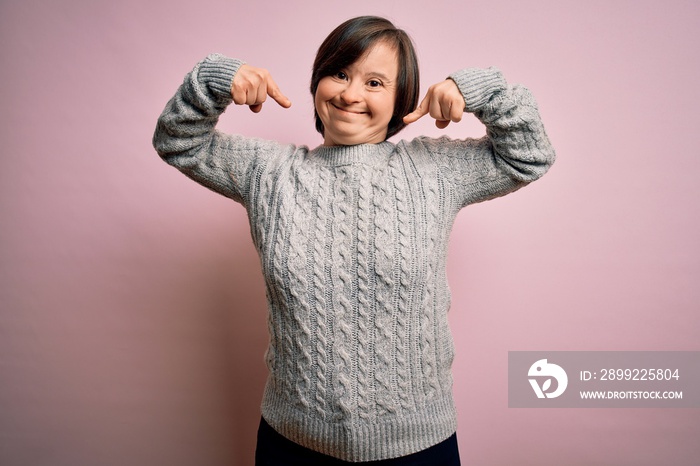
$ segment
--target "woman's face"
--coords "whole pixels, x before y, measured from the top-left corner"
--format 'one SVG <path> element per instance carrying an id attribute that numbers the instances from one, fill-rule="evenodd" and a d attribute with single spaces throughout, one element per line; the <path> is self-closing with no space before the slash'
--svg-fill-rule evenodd
<path id="1" fill-rule="evenodd" d="M 396 93 L 396 84 L 398 76 L 398 57 L 395 49 L 382 40 L 373 46 L 357 61 L 345 69 L 339 70 L 335 75 L 322 78 L 319 82 L 315 95 L 315 108 L 324 126 L 324 145 L 352 145 L 366 143 L 379 143 L 386 139 L 388 125 L 393 115 Z"/>

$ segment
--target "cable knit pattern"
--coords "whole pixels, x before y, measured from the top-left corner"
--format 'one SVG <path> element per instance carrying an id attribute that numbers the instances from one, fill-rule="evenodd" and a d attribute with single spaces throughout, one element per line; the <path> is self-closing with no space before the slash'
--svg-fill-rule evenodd
<path id="1" fill-rule="evenodd" d="M 330 417 L 327 397 L 329 380 L 327 376 L 329 360 L 328 313 L 328 308 L 326 294 L 327 273 L 326 268 L 331 262 L 329 258 L 330 248 L 323 239 L 327 238 L 328 216 L 328 203 L 321 201 L 329 198 L 330 190 L 329 170 L 323 167 L 319 172 L 319 187 L 317 197 L 315 227 L 313 233 L 313 260 L 312 264 L 313 272 L 313 294 L 316 301 L 316 321 L 317 325 L 315 337 L 316 369 L 316 382 L 315 399 L 316 415 L 324 420 Z"/>
<path id="2" fill-rule="evenodd" d="M 290 245 L 288 259 L 289 265 L 288 269 L 289 273 L 287 279 L 292 299 L 291 312 L 298 329 L 298 337 L 294 342 L 293 351 L 297 357 L 295 375 L 296 384 L 295 389 L 297 401 L 306 409 L 310 409 L 310 404 L 308 399 L 312 382 L 309 374 L 311 369 L 312 362 L 311 311 L 309 291 L 307 248 L 305 233 L 308 229 L 306 222 L 310 216 L 310 209 L 311 197 L 303 176 L 299 174 L 299 188 L 294 197 L 294 205 L 291 212 L 293 232 L 290 236 Z M 293 177 L 289 182 L 293 182 Z"/>
<path id="3" fill-rule="evenodd" d="M 375 344 L 375 386 L 378 415 L 383 416 L 395 412 L 394 400 L 391 398 L 393 393 L 390 377 L 393 359 L 392 354 L 395 343 L 395 335 L 392 323 L 393 314 L 394 264 L 395 231 L 391 230 L 393 209 L 392 196 L 389 187 L 388 167 L 375 178 L 373 185 L 373 200 L 377 219 L 382 219 L 375 223 L 375 266 L 376 286 L 375 291 L 376 313 L 374 318 L 376 339 Z"/>
<path id="4" fill-rule="evenodd" d="M 396 373 L 396 391 L 399 395 L 400 406 L 404 409 L 411 409 L 413 405 L 411 397 L 413 393 L 409 386 L 411 380 L 411 376 L 408 358 L 410 330 L 409 321 L 409 313 L 414 289 L 411 285 L 411 278 L 416 264 L 411 261 L 417 257 L 411 239 L 411 232 L 416 231 L 411 225 L 412 214 L 408 191 L 409 186 L 402 178 L 406 176 L 406 167 L 399 166 L 400 158 L 392 158 L 391 164 L 391 178 L 396 180 L 395 191 L 397 220 L 396 224 L 399 268 L 398 281 L 399 285 L 395 290 L 396 294 L 395 325 L 396 344 L 395 349 Z"/>
<path id="5" fill-rule="evenodd" d="M 341 411 L 337 413 L 337 420 L 351 419 L 354 411 L 353 388 L 353 365 L 351 345 L 353 344 L 353 328 L 352 321 L 354 316 L 352 279 L 354 266 L 353 261 L 354 255 L 351 250 L 353 246 L 353 220 L 351 212 L 353 201 L 351 190 L 352 186 L 348 179 L 349 175 L 345 167 L 340 167 L 337 171 L 335 190 L 338 194 L 335 199 L 333 214 L 334 219 L 332 236 L 333 252 L 332 263 L 341 265 L 333 268 L 332 281 L 333 285 L 332 292 L 334 297 L 332 307 L 335 314 L 334 322 L 337 332 L 333 354 L 338 381 L 335 387 L 338 406 Z"/>
<path id="6" fill-rule="evenodd" d="M 525 87 L 508 85 L 498 69 L 465 69 L 451 75 L 465 98 L 465 109 L 485 123 L 487 135 L 480 139 L 420 138 L 401 142 L 332 147 L 321 146 L 316 149 L 224 134 L 215 129 L 218 118 L 231 102 L 230 84 L 242 61 L 212 54 L 194 68 L 161 114 L 153 140 L 158 153 L 168 162 L 201 184 L 246 206 L 253 240 L 260 256 L 268 300 L 270 340 L 266 361 L 270 372 L 262 403 L 262 414 L 270 425 L 287 438 L 306 447 L 348 461 L 371 461 L 403 456 L 435 445 L 456 431 L 456 414 L 451 393 L 453 345 L 446 315 L 451 304 L 445 269 L 450 231 L 458 211 L 464 206 L 510 193 L 543 175 L 555 159 L 534 101 Z"/>
<path id="7" fill-rule="evenodd" d="M 356 337 L 357 345 L 357 415 L 363 419 L 368 419 L 372 416 L 371 407 L 371 395 L 370 386 L 373 368 L 369 358 L 373 349 L 371 345 L 372 332 L 371 323 L 375 312 L 373 303 L 370 298 L 374 293 L 372 288 L 370 266 L 373 261 L 371 254 L 372 246 L 370 240 L 372 234 L 370 230 L 372 214 L 371 209 L 371 185 L 367 179 L 372 175 L 367 165 L 360 165 L 360 183 L 358 191 L 357 214 L 357 321 Z"/>

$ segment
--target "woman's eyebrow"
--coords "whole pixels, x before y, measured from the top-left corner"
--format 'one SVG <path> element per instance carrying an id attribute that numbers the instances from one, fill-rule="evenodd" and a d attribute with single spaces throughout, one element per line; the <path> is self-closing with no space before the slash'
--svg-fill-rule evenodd
<path id="1" fill-rule="evenodd" d="M 392 82 L 392 80 L 390 79 L 384 74 L 380 72 L 369 72 L 365 74 L 367 75 L 365 76 L 372 76 L 377 77 L 387 82 Z"/>

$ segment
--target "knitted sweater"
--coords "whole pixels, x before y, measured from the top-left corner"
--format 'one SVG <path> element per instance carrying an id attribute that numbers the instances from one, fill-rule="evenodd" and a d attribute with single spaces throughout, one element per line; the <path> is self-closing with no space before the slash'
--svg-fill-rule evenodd
<path id="1" fill-rule="evenodd" d="M 221 133 L 214 128 L 220 115 L 231 102 L 231 81 L 242 61 L 212 54 L 194 68 L 161 114 L 153 140 L 159 155 L 197 182 L 246 206 L 253 241 L 261 259 L 268 303 L 270 343 L 265 357 L 269 372 L 262 403 L 262 415 L 276 431 L 302 446 L 348 461 L 371 461 L 407 455 L 438 443 L 456 432 L 456 415 L 452 394 L 453 343 L 446 315 L 451 303 L 445 268 L 449 234 L 458 211 L 464 206 L 507 194 L 542 176 L 555 159 L 530 92 L 522 86 L 508 86 L 498 69 L 466 69 L 451 75 L 465 98 L 466 111 L 474 113 L 486 126 L 487 135 L 480 139 L 419 138 L 402 142 L 310 148 Z"/>

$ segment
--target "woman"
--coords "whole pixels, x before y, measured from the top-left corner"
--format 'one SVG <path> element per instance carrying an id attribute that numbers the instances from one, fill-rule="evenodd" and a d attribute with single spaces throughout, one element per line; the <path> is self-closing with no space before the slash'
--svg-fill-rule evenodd
<path id="1" fill-rule="evenodd" d="M 453 346 L 447 320 L 450 298 L 445 269 L 449 234 L 456 215 L 462 207 L 512 192 L 545 174 L 555 157 L 541 123 L 534 100 L 523 86 L 509 86 L 497 69 L 464 69 L 430 88 L 418 107 L 418 64 L 408 35 L 383 18 L 361 17 L 348 20 L 333 31 L 318 50 L 311 81 L 316 123 L 324 144 L 314 149 L 216 132 L 217 117 L 233 102 L 259 112 L 268 95 L 284 108 L 292 105 L 266 71 L 220 55 L 211 55 L 193 69 L 161 115 L 154 138 L 155 149 L 169 163 L 203 185 L 245 205 L 266 284 L 269 313 L 270 346 L 266 354 L 269 375 L 263 396 L 256 464 L 336 464 L 371 461 L 375 464 L 459 464 L 456 437 L 456 414 L 451 393 Z M 486 126 L 487 136 L 480 139 L 419 138 L 394 144 L 385 140 L 426 114 L 441 128 L 460 120 L 465 111 L 475 114 Z"/>

